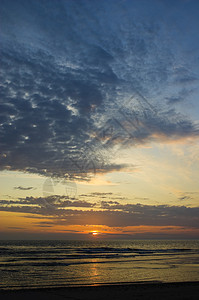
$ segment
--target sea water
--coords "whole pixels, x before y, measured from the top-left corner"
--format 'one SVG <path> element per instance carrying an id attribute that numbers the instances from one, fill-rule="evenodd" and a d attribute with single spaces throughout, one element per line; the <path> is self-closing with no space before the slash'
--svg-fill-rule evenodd
<path id="1" fill-rule="evenodd" d="M 51 287 L 59 287 L 89 285 L 153 281 L 172 282 L 195 281 L 199 281 L 199 241 L 166 241 L 154 240 L 102 241 L 96 240 L 94 241 L 0 241 L 0 289 L 38 288 Z"/>

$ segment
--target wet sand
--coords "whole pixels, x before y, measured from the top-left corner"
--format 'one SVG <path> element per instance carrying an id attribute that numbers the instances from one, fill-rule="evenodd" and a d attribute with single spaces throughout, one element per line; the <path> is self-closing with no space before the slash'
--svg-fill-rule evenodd
<path id="1" fill-rule="evenodd" d="M 182 300 L 189 299 L 198 299 L 199 293 L 199 282 L 183 282 L 179 283 L 138 283 L 118 284 L 108 285 L 90 286 L 78 287 L 56 288 L 31 289 L 15 290 L 0 290 L 0 299 L 5 300 L 12 299 L 27 300 L 31 299 L 42 300 L 48 299 L 49 300 L 59 300 L 63 299 L 72 300 L 108 300 L 112 299 L 117 300 L 125 300 L 132 299 L 130 300 L 145 299 L 159 299 L 157 300 L 176 299 Z"/>

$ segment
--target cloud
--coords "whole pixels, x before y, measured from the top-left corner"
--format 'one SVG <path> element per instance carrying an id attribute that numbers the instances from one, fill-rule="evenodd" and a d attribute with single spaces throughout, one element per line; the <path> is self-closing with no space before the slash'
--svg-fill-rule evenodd
<path id="1" fill-rule="evenodd" d="M 24 229 L 24 227 L 20 227 L 10 226 L 7 228 L 12 229 L 19 230 Z"/>
<path id="2" fill-rule="evenodd" d="M 176 83 L 179 83 L 185 85 L 187 83 L 189 84 L 195 82 L 196 80 L 197 82 L 199 78 L 192 72 L 186 68 L 184 67 L 177 67 L 179 68 L 175 68 L 174 73 L 174 75 L 173 73 L 175 79 L 174 79 Z"/>
<path id="3" fill-rule="evenodd" d="M 197 200 L 199 193 L 199 192 L 195 191 L 187 191 L 185 192 L 181 192 L 178 198 L 179 201 L 189 201 L 189 203 L 193 200 Z"/>
<path id="4" fill-rule="evenodd" d="M 111 197 L 112 199 L 113 193 L 111 192 L 91 192 L 93 193 L 85 194 L 80 194 L 79 197 L 93 197 L 91 198 L 98 197 L 96 198 L 101 197 L 99 198 L 103 197 L 107 197 L 109 198 Z"/>
<path id="5" fill-rule="evenodd" d="M 166 97 L 167 103 L 170 105 L 176 104 L 180 104 L 180 103 L 184 102 L 189 99 L 190 96 L 194 93 L 194 89 L 182 88 L 184 89 L 180 89 L 177 94 L 173 95 L 173 96 L 171 95 L 170 97 Z"/>
<path id="6" fill-rule="evenodd" d="M 0 145 L 1 149 L 0 158 L 1 169 L 17 170 L 55 176 L 65 176 L 78 179 L 89 179 L 89 174 L 118 171 L 132 166 L 116 165 L 110 161 L 118 149 L 152 141 L 161 141 L 161 137 L 174 140 L 199 136 L 199 129 L 193 121 L 175 110 L 166 110 L 152 100 L 153 95 L 165 90 L 171 77 L 174 83 L 194 83 L 197 79 L 195 73 L 186 66 L 173 68 L 178 63 L 175 57 L 175 45 L 172 51 L 167 43 L 167 22 L 162 22 L 163 10 L 162 3 L 154 5 L 154 15 L 137 13 L 141 9 L 139 1 L 132 2 L 112 1 L 50 1 L 46 2 L 36 1 L 9 1 L 2 2 L 1 19 L 1 64 Z M 167 95 L 168 103 L 181 101 L 180 91 L 178 96 Z"/>
<path id="7" fill-rule="evenodd" d="M 124 197 L 118 196 L 118 194 L 115 194 L 111 192 L 91 192 L 93 193 L 84 194 L 80 194 L 79 197 L 94 198 L 106 199 L 119 200 L 125 200 L 128 198 Z M 113 202 L 114 204 L 119 203 L 117 202 Z M 112 203 L 111 202 L 110 200 L 109 201 L 108 203 Z M 144 199 L 142 198 L 137 198 L 140 199 Z"/>
<path id="8" fill-rule="evenodd" d="M 84 200 L 74 200 L 76 199 L 71 200 L 70 201 L 68 196 L 52 195 L 53 196 L 41 197 L 32 197 L 20 198 L 17 200 L 0 200 L 0 204 L 10 207 L 12 205 L 13 205 L 20 208 L 21 207 L 32 208 L 39 212 L 39 210 L 45 208 L 48 212 L 48 208 L 51 213 L 52 212 L 57 210 L 61 208 L 70 207 L 78 207 L 80 208 L 85 207 L 90 208 L 88 207 L 93 207 L 95 204 L 89 202 Z"/>
<path id="9" fill-rule="evenodd" d="M 49 218 L 50 224 L 43 224 L 46 225 L 104 225 L 111 227 L 140 226 L 138 225 L 155 226 L 183 226 L 193 228 L 199 228 L 199 207 L 174 206 L 162 205 L 123 204 L 116 201 L 102 201 L 100 203 L 78 200 L 70 200 L 65 196 L 50 196 L 48 197 L 37 197 L 39 198 L 30 197 L 22 198 L 18 200 L 0 200 L 0 210 L 4 211 L 30 214 L 31 217 L 37 219 L 39 216 Z"/>
<path id="10" fill-rule="evenodd" d="M 14 187 L 14 189 L 21 190 L 31 190 L 35 188 L 33 187 L 27 187 L 18 186 Z"/>
<path id="11" fill-rule="evenodd" d="M 189 196 L 183 196 L 179 197 L 180 202 L 181 201 L 186 200 L 192 200 L 193 198 Z"/>

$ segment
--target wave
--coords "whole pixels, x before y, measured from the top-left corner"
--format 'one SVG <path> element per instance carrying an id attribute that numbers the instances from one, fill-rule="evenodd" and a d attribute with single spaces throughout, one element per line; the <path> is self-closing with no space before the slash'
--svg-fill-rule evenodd
<path id="1" fill-rule="evenodd" d="M 199 241 L 193 241 L 115 241 L 91 242 L 69 241 L 30 241 L 4 242 L 0 241 L 0 269 L 1 275 L 0 289 L 7 288 L 29 287 L 54 286 L 77 284 L 94 284 L 98 282 L 117 282 L 143 280 L 160 279 L 164 281 L 170 280 L 171 276 L 173 281 L 191 280 L 198 280 L 197 276 L 199 252 Z"/>
<path id="2" fill-rule="evenodd" d="M 2 260 L 0 262 L 0 267 L 2 268 L 12 266 L 18 267 L 23 265 L 24 266 L 67 266 L 73 264 L 82 263 L 92 263 L 92 259 L 97 259 L 99 264 L 103 260 L 104 263 L 113 260 L 117 262 L 122 259 L 125 261 L 129 259 L 133 260 L 135 258 L 147 256 L 150 257 L 150 261 L 154 257 L 177 256 L 182 254 L 186 256 L 190 254 L 199 254 L 199 249 L 193 249 L 187 248 L 155 249 L 152 250 L 148 249 L 132 248 L 98 247 L 93 247 L 89 248 L 87 247 L 85 248 L 80 248 L 66 249 L 66 248 L 62 251 L 58 250 L 50 251 L 46 249 L 34 251 L 28 249 L 20 251 L 13 249 L 3 250 L 4 255 Z"/>
<path id="3" fill-rule="evenodd" d="M 185 252 L 194 251 L 191 249 L 175 249 L 177 248 L 169 249 L 160 249 L 152 250 L 146 249 L 128 248 L 117 248 L 103 247 L 101 248 L 87 248 L 79 249 L 78 252 L 85 253 L 103 253 L 107 252 L 118 253 L 129 253 L 142 254 L 161 253 L 168 253 Z"/>
<path id="4" fill-rule="evenodd" d="M 192 249 L 188 248 L 186 249 L 182 248 L 160 249 L 153 249 L 127 248 L 123 248 L 101 247 L 92 247 L 90 248 L 78 248 L 58 250 L 56 249 L 37 249 L 33 250 L 27 249 L 25 250 L 4 248 L 0 248 L 0 254 L 6 257 L 10 256 L 11 257 L 17 257 L 26 258 L 30 257 L 33 259 L 38 257 L 42 258 L 55 259 L 52 257 L 56 257 L 58 259 L 72 259 L 86 257 L 90 258 L 91 257 L 98 257 L 105 256 L 109 257 L 119 255 L 117 256 L 135 255 L 133 256 L 142 255 L 157 255 L 164 254 L 162 255 L 171 254 L 178 254 L 185 253 L 183 254 L 189 253 L 187 254 L 194 253 L 199 253 L 199 249 Z"/>

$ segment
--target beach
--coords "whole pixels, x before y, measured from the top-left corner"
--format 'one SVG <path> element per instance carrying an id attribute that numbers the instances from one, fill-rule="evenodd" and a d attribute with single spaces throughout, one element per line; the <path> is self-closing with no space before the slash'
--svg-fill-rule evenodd
<path id="1" fill-rule="evenodd" d="M 11 290 L 0 290 L 0 298 L 4 300 L 16 299 L 17 300 L 33 299 L 42 300 L 48 299 L 49 300 L 59 300 L 63 299 L 72 300 L 90 300 L 117 299 L 126 299 L 124 300 L 133 299 L 133 300 L 140 299 L 177 299 L 181 300 L 186 299 L 198 299 L 199 291 L 199 282 L 188 282 L 168 283 L 164 283 L 157 282 L 153 283 L 134 283 L 118 284 L 106 285 L 86 286 L 78 287 L 56 288 L 31 289 Z"/>

